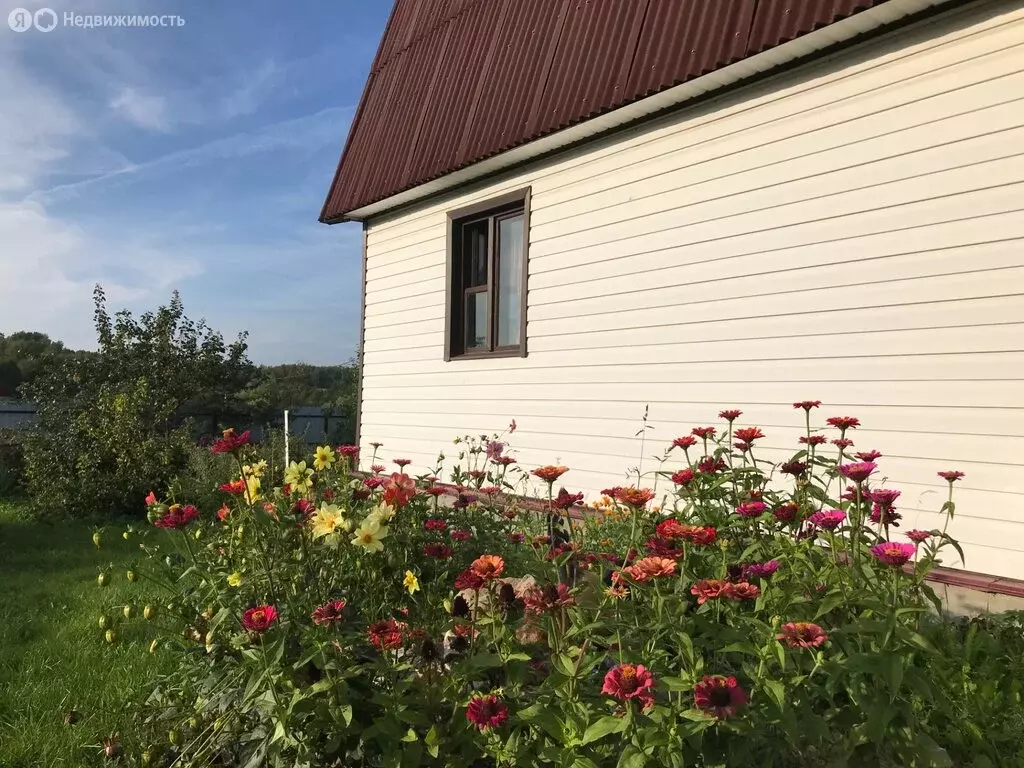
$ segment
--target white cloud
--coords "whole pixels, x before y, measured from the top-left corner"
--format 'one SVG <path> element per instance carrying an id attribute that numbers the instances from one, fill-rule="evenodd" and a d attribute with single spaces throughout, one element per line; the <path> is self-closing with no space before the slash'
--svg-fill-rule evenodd
<path id="1" fill-rule="evenodd" d="M 167 132 L 171 129 L 166 100 L 162 96 L 145 95 L 130 87 L 125 87 L 111 102 L 109 106 L 131 123 L 141 128 L 154 131 Z"/>

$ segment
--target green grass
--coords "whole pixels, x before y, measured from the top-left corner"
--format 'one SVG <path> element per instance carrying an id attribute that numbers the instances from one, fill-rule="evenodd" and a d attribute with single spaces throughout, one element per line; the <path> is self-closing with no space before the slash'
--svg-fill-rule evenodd
<path id="1" fill-rule="evenodd" d="M 102 763 L 98 746 L 104 737 L 123 728 L 125 707 L 168 660 L 149 654 L 142 618 L 123 619 L 123 605 L 131 603 L 139 613 L 148 592 L 141 582 L 129 583 L 125 573 L 138 554 L 137 542 L 122 540 L 121 529 L 108 528 L 100 551 L 92 545 L 92 527 L 74 523 L 39 524 L 25 520 L 18 505 L 0 501 L 0 768 L 77 767 Z M 115 619 L 119 640 L 114 646 L 107 645 L 97 620 L 102 612 Z M 100 566 L 109 566 L 109 582 L 101 589 L 96 581 Z M 64 715 L 73 709 L 80 715 L 77 723 L 66 724 Z"/>

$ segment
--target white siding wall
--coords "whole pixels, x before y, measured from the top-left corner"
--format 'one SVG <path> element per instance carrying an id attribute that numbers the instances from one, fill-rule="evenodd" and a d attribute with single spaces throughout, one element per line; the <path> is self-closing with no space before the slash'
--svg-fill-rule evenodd
<path id="1" fill-rule="evenodd" d="M 968 569 L 1024 577 L 1024 9 L 1021 2 L 995 2 L 919 25 L 687 111 L 636 132 L 559 157 L 492 186 L 369 224 L 361 441 L 383 441 L 385 457 L 407 456 L 421 472 L 458 434 L 500 431 L 515 417 L 520 427 L 512 442 L 523 465 L 567 464 L 566 487 L 592 492 L 620 482 L 641 454 L 637 431 L 646 404 L 650 405 L 649 457 L 695 425 L 716 423 L 719 407 L 743 408 L 742 423 L 762 426 L 765 449 L 795 450 L 802 421 L 790 403 L 809 398 L 825 401 L 814 422 L 831 415 L 856 415 L 866 426 L 852 435 L 858 450 L 878 448 L 889 484 L 903 489 L 904 528 L 935 526 L 946 489 L 935 472 L 953 467 L 965 471 L 952 530 L 966 545 Z M 446 211 L 529 184 L 534 192 L 529 266 L 528 357 L 471 362 L 443 360 Z"/>

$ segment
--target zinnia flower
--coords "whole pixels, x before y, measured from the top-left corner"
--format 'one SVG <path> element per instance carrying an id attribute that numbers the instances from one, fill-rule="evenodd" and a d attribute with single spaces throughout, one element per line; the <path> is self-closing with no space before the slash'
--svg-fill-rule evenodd
<path id="1" fill-rule="evenodd" d="M 472 536 L 472 532 L 468 530 L 453 530 L 450 535 L 452 540 L 456 542 L 463 542 L 469 540 Z"/>
<path id="2" fill-rule="evenodd" d="M 727 464 L 719 457 L 703 457 L 697 466 L 699 472 L 706 474 L 713 474 L 727 468 Z"/>
<path id="3" fill-rule="evenodd" d="M 771 576 L 780 568 L 781 564 L 776 559 L 762 563 L 755 563 L 744 566 L 743 571 L 744 578 L 766 578 Z"/>
<path id="4" fill-rule="evenodd" d="M 735 677 L 715 676 L 704 676 L 694 689 L 694 699 L 696 708 L 713 715 L 719 719 L 725 719 L 735 715 L 746 703 L 748 699 L 746 693 L 739 685 Z"/>
<path id="5" fill-rule="evenodd" d="M 601 692 L 623 701 L 634 699 L 638 701 L 644 709 L 653 705 L 655 680 L 651 672 L 642 665 L 621 664 L 614 667 L 605 675 Z"/>
<path id="6" fill-rule="evenodd" d="M 484 554 L 472 562 L 471 569 L 486 581 L 490 581 L 498 577 L 503 573 L 505 565 L 504 561 L 500 556 L 488 554 Z"/>
<path id="7" fill-rule="evenodd" d="M 925 531 L 917 529 L 912 529 L 914 530 L 907 531 L 905 535 L 910 539 L 918 544 L 922 543 L 930 538 L 933 534 L 929 531 Z"/>
<path id="8" fill-rule="evenodd" d="M 731 423 L 737 419 L 741 414 L 742 416 L 742 411 L 738 410 L 724 410 L 718 413 L 719 418 L 724 419 Z"/>
<path id="9" fill-rule="evenodd" d="M 775 637 L 780 641 L 791 648 L 816 648 L 827 642 L 828 636 L 819 625 L 808 622 L 789 622 L 781 625 L 781 633 Z"/>
<path id="10" fill-rule="evenodd" d="M 246 482 L 241 479 L 240 479 L 219 485 L 218 490 L 234 495 L 242 496 L 247 490 Z"/>
<path id="11" fill-rule="evenodd" d="M 403 585 L 409 592 L 410 596 L 414 594 L 415 592 L 420 590 L 420 586 L 416 575 L 410 570 L 406 570 L 404 576 Z"/>
<path id="12" fill-rule="evenodd" d="M 346 600 L 338 600 L 325 603 L 314 610 L 312 614 L 313 623 L 319 626 L 323 626 L 338 622 L 343 619 L 343 612 L 346 605 Z"/>
<path id="13" fill-rule="evenodd" d="M 865 452 L 857 452 L 854 456 L 859 460 L 865 462 L 874 462 L 883 455 L 878 451 L 873 449 L 873 450 Z"/>
<path id="14" fill-rule="evenodd" d="M 852 440 L 845 438 L 838 438 L 831 441 L 832 444 L 843 450 L 853 446 L 854 444 Z"/>
<path id="15" fill-rule="evenodd" d="M 685 468 L 672 474 L 670 479 L 674 484 L 682 486 L 688 485 L 693 481 L 695 474 L 693 470 L 688 468 Z"/>
<path id="16" fill-rule="evenodd" d="M 391 619 L 376 621 L 367 628 L 367 635 L 370 642 L 374 647 L 381 651 L 395 649 L 402 645 L 407 624 Z"/>
<path id="17" fill-rule="evenodd" d="M 799 477 L 805 474 L 807 469 L 807 465 L 805 462 L 797 461 L 791 461 L 782 464 L 779 469 L 781 473 L 791 475 L 795 477 Z"/>
<path id="18" fill-rule="evenodd" d="M 649 556 L 639 560 L 633 565 L 623 570 L 637 583 L 642 583 L 654 578 L 671 576 L 675 574 L 677 564 L 675 560 L 669 558 L 657 556 Z"/>
<path id="19" fill-rule="evenodd" d="M 448 545 L 437 543 L 423 545 L 423 555 L 440 560 L 445 560 L 451 557 L 453 552 L 452 548 Z"/>
<path id="20" fill-rule="evenodd" d="M 235 453 L 242 447 L 250 442 L 251 436 L 251 432 L 247 430 L 240 434 L 236 434 L 234 428 L 230 428 L 223 431 L 222 437 L 216 440 L 211 445 L 210 450 L 212 454 Z"/>
<path id="21" fill-rule="evenodd" d="M 385 465 L 375 464 L 370 467 L 371 472 L 378 474 L 383 473 L 386 469 Z"/>
<path id="22" fill-rule="evenodd" d="M 813 434 L 809 436 L 800 436 L 799 443 L 814 446 L 820 445 L 826 443 L 828 438 L 825 435 Z"/>
<path id="23" fill-rule="evenodd" d="M 557 496 L 552 501 L 553 506 L 558 509 L 564 510 L 568 510 L 584 500 L 584 493 L 569 494 L 564 488 L 561 488 Z"/>
<path id="24" fill-rule="evenodd" d="M 261 634 L 268 630 L 278 617 L 278 613 L 275 606 L 271 605 L 259 605 L 244 612 L 242 619 L 242 623 L 244 628 L 249 631 L 257 634 Z"/>
<path id="25" fill-rule="evenodd" d="M 485 585 L 486 581 L 483 576 L 471 568 L 461 572 L 456 578 L 454 584 L 456 590 L 476 590 L 481 588 Z"/>
<path id="26" fill-rule="evenodd" d="M 846 513 L 840 510 L 821 510 L 811 515 L 808 519 L 814 526 L 827 530 L 834 530 L 841 525 L 846 518 Z"/>
<path id="27" fill-rule="evenodd" d="M 715 528 L 710 526 L 701 526 L 683 525 L 680 537 L 698 546 L 709 546 L 715 543 L 717 538 L 717 532 Z"/>
<path id="28" fill-rule="evenodd" d="M 722 589 L 721 594 L 730 599 L 739 601 L 756 599 L 762 593 L 758 586 L 745 582 L 740 582 L 734 583 L 728 582 Z"/>
<path id="29" fill-rule="evenodd" d="M 794 520 L 798 514 L 799 508 L 796 503 L 788 503 L 780 505 L 773 510 L 773 515 L 774 519 L 780 522 L 789 522 Z"/>
<path id="30" fill-rule="evenodd" d="M 567 607 L 575 604 L 575 600 L 569 592 L 569 587 L 562 582 L 555 585 L 549 585 L 543 588 L 533 587 L 524 594 L 523 599 L 527 612 L 536 615 Z"/>
<path id="31" fill-rule="evenodd" d="M 670 518 L 658 524 L 656 530 L 657 536 L 667 539 L 674 539 L 682 537 L 685 530 L 684 525 L 674 519 Z"/>
<path id="32" fill-rule="evenodd" d="M 300 462 L 291 462 L 284 474 L 284 481 L 289 484 L 293 492 L 302 493 L 307 493 L 312 489 L 313 470 L 308 468 L 305 461 Z"/>
<path id="33" fill-rule="evenodd" d="M 424 529 L 428 531 L 444 531 L 448 529 L 448 524 L 445 520 L 438 518 L 432 518 L 425 521 L 424 525 Z"/>
<path id="34" fill-rule="evenodd" d="M 231 509 L 225 504 L 224 504 L 217 510 L 216 514 L 219 521 L 224 522 L 229 518 Z"/>
<path id="35" fill-rule="evenodd" d="M 895 567 L 901 567 L 907 563 L 914 555 L 916 551 L 916 545 L 893 542 L 882 542 L 870 548 L 871 554 L 881 562 L 887 565 Z"/>
<path id="36" fill-rule="evenodd" d="M 645 506 L 650 500 L 654 498 L 654 492 L 649 489 L 640 489 L 633 487 L 627 487 L 625 488 L 619 488 L 615 496 L 618 501 L 628 506 L 639 509 Z"/>
<path id="37" fill-rule="evenodd" d="M 675 546 L 672 540 L 659 537 L 653 537 L 645 543 L 644 547 L 650 554 L 665 558 L 669 558 L 675 560 L 683 556 L 683 550 Z M 594 558 L 598 557 L 594 554 Z"/>
<path id="38" fill-rule="evenodd" d="M 315 451 L 313 464 L 316 471 L 322 471 L 332 467 L 336 460 L 335 452 L 329 446 L 318 446 Z"/>
<path id="39" fill-rule="evenodd" d="M 698 597 L 698 605 L 702 605 L 709 600 L 721 597 L 728 582 L 716 579 L 701 579 L 691 586 L 690 593 Z"/>
<path id="40" fill-rule="evenodd" d="M 532 474 L 550 484 L 551 484 L 568 471 L 568 467 L 548 465 L 531 470 Z"/>
<path id="41" fill-rule="evenodd" d="M 393 463 L 402 468 L 411 464 L 412 462 L 411 460 L 403 458 L 393 459 Z"/>
<path id="42" fill-rule="evenodd" d="M 846 430 L 856 428 L 860 426 L 859 418 L 853 417 L 847 417 L 831 417 L 825 420 L 827 424 L 841 430 L 841 432 L 845 432 Z"/>
<path id="43" fill-rule="evenodd" d="M 172 504 L 167 510 L 164 515 L 156 519 L 153 524 L 158 527 L 169 529 L 179 529 L 185 527 L 198 516 L 199 512 L 197 508 L 191 505 L 182 506 L 178 504 Z"/>
<path id="44" fill-rule="evenodd" d="M 716 428 L 711 426 L 705 427 L 696 427 L 691 430 L 691 433 L 695 436 L 704 440 L 709 439 L 714 437 L 716 433 Z"/>
<path id="45" fill-rule="evenodd" d="M 491 695 L 475 696 L 470 700 L 466 710 L 466 718 L 481 731 L 502 726 L 508 720 L 509 714 L 508 708 L 497 696 Z"/>
<path id="46" fill-rule="evenodd" d="M 891 507 L 895 501 L 901 494 L 899 490 L 883 489 L 875 489 L 865 493 L 866 498 L 879 505 L 885 507 Z"/>
<path id="47" fill-rule="evenodd" d="M 378 552 L 383 550 L 382 539 L 387 537 L 389 533 L 387 526 L 382 526 L 378 520 L 369 517 L 364 519 L 360 526 L 356 531 L 351 543 L 362 548 L 369 553 Z"/>
<path id="48" fill-rule="evenodd" d="M 353 465 L 358 458 L 360 450 L 358 445 L 341 445 L 336 449 L 338 454 L 348 459 Z"/>
<path id="49" fill-rule="evenodd" d="M 855 463 L 840 465 L 838 468 L 839 473 L 850 480 L 855 483 L 862 483 L 877 469 L 877 465 L 873 462 L 859 462 Z"/>
<path id="50" fill-rule="evenodd" d="M 812 408 L 818 408 L 821 404 L 820 400 L 808 400 L 794 403 L 793 406 L 794 409 L 802 409 L 809 413 Z"/>
<path id="51" fill-rule="evenodd" d="M 768 506 L 764 503 L 760 501 L 748 501 L 740 504 L 735 511 L 741 516 L 748 518 L 756 518 L 768 510 Z"/>
<path id="52" fill-rule="evenodd" d="M 952 483 L 964 477 L 965 473 L 961 471 L 944 471 L 936 473 L 939 475 L 938 476 L 946 480 L 950 483 Z"/>
<path id="53" fill-rule="evenodd" d="M 755 440 L 763 438 L 764 436 L 759 427 L 745 427 L 734 431 L 734 436 L 739 442 L 748 448 Z"/>
<path id="54" fill-rule="evenodd" d="M 674 448 L 682 448 L 684 451 L 690 447 L 693 447 L 697 442 L 697 438 L 692 435 L 686 435 L 688 436 L 679 437 L 674 440 L 672 446 Z"/>

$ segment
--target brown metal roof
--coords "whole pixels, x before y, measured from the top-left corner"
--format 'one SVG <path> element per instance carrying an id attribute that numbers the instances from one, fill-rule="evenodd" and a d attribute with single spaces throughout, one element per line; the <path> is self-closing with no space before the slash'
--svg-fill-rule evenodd
<path id="1" fill-rule="evenodd" d="M 887 0 L 397 0 L 375 59 L 336 174 L 320 217 L 323 222 L 337 220 L 350 212 L 509 149 L 723 67 L 874 6 Z"/>

